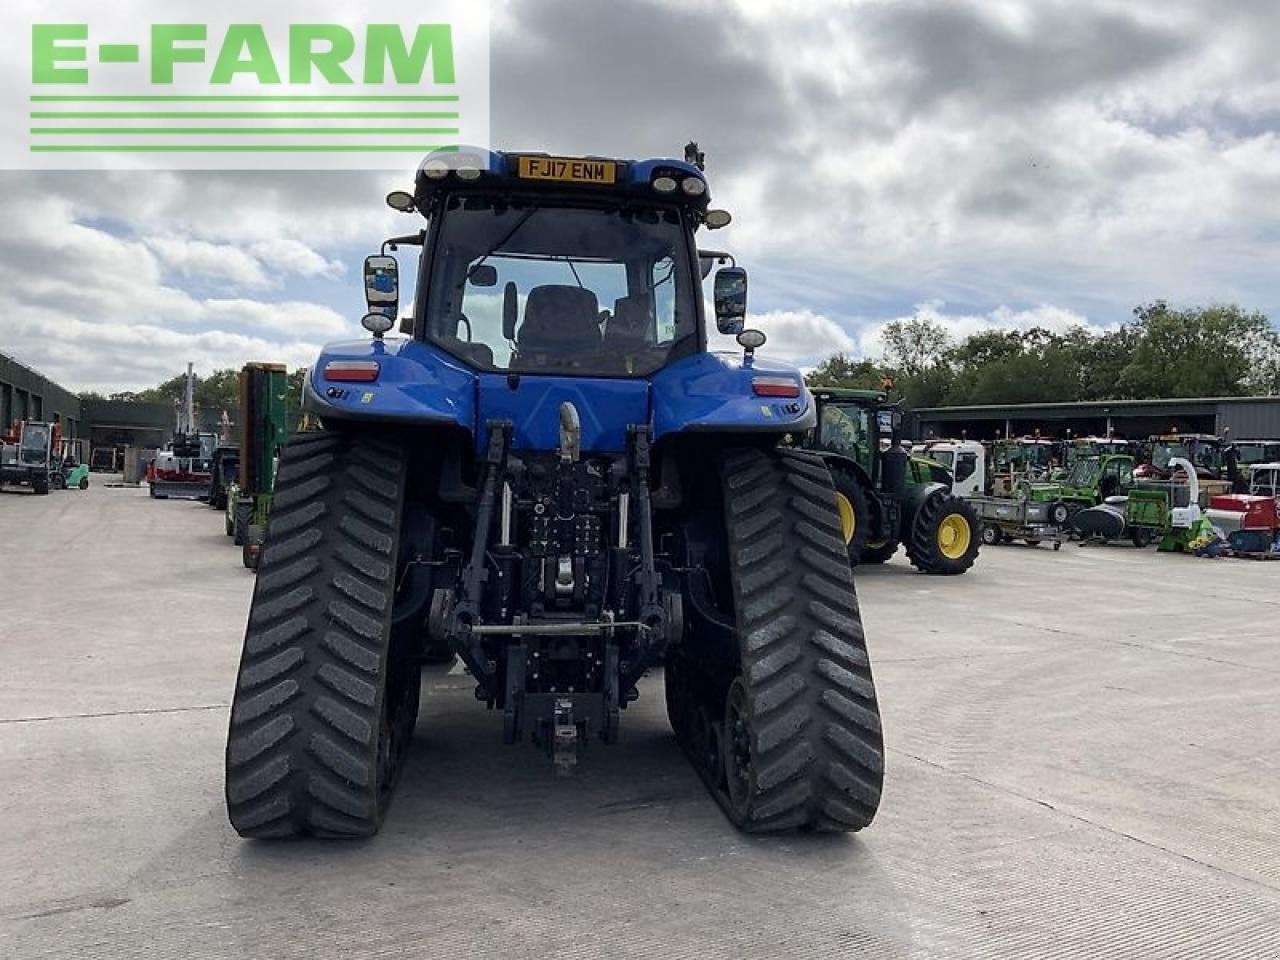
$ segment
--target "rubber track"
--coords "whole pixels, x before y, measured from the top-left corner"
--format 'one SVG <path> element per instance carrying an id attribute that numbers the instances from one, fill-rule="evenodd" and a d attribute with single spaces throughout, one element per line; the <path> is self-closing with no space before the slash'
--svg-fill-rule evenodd
<path id="1" fill-rule="evenodd" d="M 406 457 L 395 444 L 322 432 L 295 435 L 282 456 L 248 624 L 232 708 L 226 758 L 226 797 L 231 824 L 247 837 L 364 836 L 377 831 L 390 790 L 378 782 L 377 758 L 380 723 L 388 671 L 389 635 Z"/>
<path id="2" fill-rule="evenodd" d="M 958 498 L 945 494 L 932 497 L 921 507 L 915 518 L 913 528 L 905 539 L 907 556 L 911 564 L 924 573 L 942 575 L 956 575 L 964 573 L 973 566 L 980 548 L 981 525 L 974 510 Z M 970 525 L 971 545 L 965 556 L 957 560 L 949 560 L 943 556 L 937 544 L 936 531 L 942 516 L 958 511 L 966 517 Z"/>
<path id="3" fill-rule="evenodd" d="M 851 571 L 842 537 L 831 478 L 821 459 L 799 452 L 748 450 L 729 453 L 721 468 L 731 569 L 753 755 L 751 792 L 745 810 L 735 810 L 722 792 L 722 802 L 739 827 L 754 832 L 806 829 L 844 831 L 861 829 L 872 821 L 880 801 L 883 779 L 883 741 L 878 705 Z"/>

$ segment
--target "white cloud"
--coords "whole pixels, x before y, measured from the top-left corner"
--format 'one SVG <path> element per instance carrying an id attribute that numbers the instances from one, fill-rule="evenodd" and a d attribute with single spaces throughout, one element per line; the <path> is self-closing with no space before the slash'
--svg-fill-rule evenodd
<path id="1" fill-rule="evenodd" d="M 6 228 L 0 235 L 0 347 L 71 389 L 95 389 L 108 392 L 149 387 L 178 373 L 192 360 L 200 372 L 238 366 L 250 360 L 283 362 L 293 367 L 312 363 L 322 342 L 359 333 L 359 324 L 327 304 L 294 299 L 272 301 L 234 294 L 240 289 L 270 290 L 279 284 L 253 252 L 231 244 L 213 243 L 172 232 L 135 240 L 83 221 L 79 203 L 67 196 L 17 189 L 0 193 L 0 217 Z M 309 261 L 304 247 L 284 241 L 283 248 L 294 261 L 294 272 L 332 274 L 328 261 Z M 183 287 L 184 281 L 196 279 L 225 288 L 227 296 L 199 297 Z"/>
<path id="2" fill-rule="evenodd" d="M 794 311 L 772 311 L 748 316 L 747 326 L 764 332 L 769 338 L 759 354 L 809 368 L 834 353 L 854 354 L 857 350 L 856 341 L 834 320 L 807 310 Z M 741 351 L 733 337 L 711 332 L 709 336 L 710 348 L 714 350 Z M 708 321 L 714 331 L 713 311 L 709 304 L 707 308 Z"/>
<path id="3" fill-rule="evenodd" d="M 1076 327 L 1095 333 L 1103 333 L 1103 328 L 1090 324 L 1087 318 L 1070 310 L 1045 304 L 1030 309 L 1015 310 L 1003 305 L 983 314 L 949 313 L 943 301 L 932 301 L 917 306 L 911 315 L 932 322 L 945 330 L 954 343 L 975 334 L 993 330 L 1028 330 L 1038 327 L 1054 333 L 1064 334 Z M 890 323 L 911 318 L 906 316 L 867 324 L 858 334 L 856 350 L 846 351 L 860 358 L 881 359 L 884 353 L 883 329 Z"/>
<path id="4" fill-rule="evenodd" d="M 143 242 L 162 262 L 183 277 L 228 282 L 237 287 L 259 290 L 277 286 L 280 281 L 267 275 L 257 257 L 233 245 L 215 243 L 168 234 L 145 238 Z"/>

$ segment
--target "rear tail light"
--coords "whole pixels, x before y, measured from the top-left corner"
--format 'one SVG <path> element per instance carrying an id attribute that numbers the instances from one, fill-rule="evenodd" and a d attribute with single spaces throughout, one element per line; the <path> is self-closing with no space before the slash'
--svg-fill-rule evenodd
<path id="1" fill-rule="evenodd" d="M 344 382 L 373 382 L 379 377 L 379 364 L 374 361 L 331 361 L 324 366 L 324 378 L 329 381 Z"/>
<path id="2" fill-rule="evenodd" d="M 799 398 L 801 391 L 800 384 L 790 378 L 757 377 L 752 380 L 753 391 L 757 396 L 783 398 Z"/>

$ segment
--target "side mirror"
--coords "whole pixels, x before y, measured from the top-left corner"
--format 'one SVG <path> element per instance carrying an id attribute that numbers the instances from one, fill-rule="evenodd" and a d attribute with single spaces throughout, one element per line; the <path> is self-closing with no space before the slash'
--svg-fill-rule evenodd
<path id="1" fill-rule="evenodd" d="M 748 283 L 746 270 L 739 267 L 725 267 L 716 272 L 714 284 L 714 305 L 718 331 L 723 334 L 736 335 L 744 330 L 747 305 L 747 295 Z"/>
<path id="2" fill-rule="evenodd" d="M 474 267 L 469 271 L 468 278 L 469 283 L 476 287 L 486 288 L 496 286 L 498 281 L 498 275 L 495 267 L 487 264 L 481 264 Z"/>
<path id="3" fill-rule="evenodd" d="M 364 281 L 368 308 L 371 313 L 382 313 L 394 320 L 398 314 L 399 289 L 398 264 L 396 258 L 388 255 L 376 255 L 365 258 Z"/>
<path id="4" fill-rule="evenodd" d="M 406 315 L 400 318 L 399 329 L 400 333 L 408 336 L 412 336 L 414 329 L 414 317 L 411 315 Z"/>

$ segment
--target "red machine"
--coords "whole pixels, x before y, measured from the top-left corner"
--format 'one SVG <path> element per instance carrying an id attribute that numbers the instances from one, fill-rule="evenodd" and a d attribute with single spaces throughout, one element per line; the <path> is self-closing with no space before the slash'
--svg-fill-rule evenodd
<path id="1" fill-rule="evenodd" d="M 1232 530 L 1263 530 L 1274 531 L 1280 526 L 1277 522 L 1277 500 L 1271 497 L 1245 494 L 1226 494 L 1212 497 L 1210 504 L 1210 518 L 1216 522 L 1222 518 Z"/>
<path id="2" fill-rule="evenodd" d="M 185 402 L 179 413 L 177 428 L 169 448 L 157 452 L 157 457 L 147 468 L 147 480 L 152 498 L 165 499 L 169 498 L 207 500 L 211 492 L 213 452 L 217 445 L 217 435 L 213 433 L 200 433 L 195 429 L 194 398 L 195 378 L 192 365 L 188 364 Z"/>

